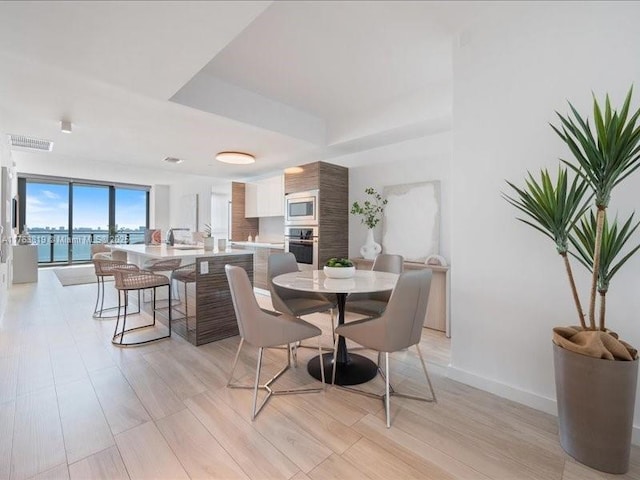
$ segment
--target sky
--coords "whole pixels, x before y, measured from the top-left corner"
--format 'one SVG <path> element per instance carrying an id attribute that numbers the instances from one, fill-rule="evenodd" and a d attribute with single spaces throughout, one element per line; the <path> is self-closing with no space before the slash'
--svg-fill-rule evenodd
<path id="1" fill-rule="evenodd" d="M 27 182 L 26 203 L 26 224 L 29 229 L 49 227 L 56 229 L 62 226 L 66 229 L 68 225 L 69 197 L 69 188 L 67 184 L 51 184 Z M 74 185 L 73 196 L 73 228 L 86 228 L 108 230 L 108 195 L 109 189 L 105 187 Z M 133 190 L 116 188 L 116 223 L 119 228 L 137 229 L 146 224 L 146 192 L 141 190 Z"/>

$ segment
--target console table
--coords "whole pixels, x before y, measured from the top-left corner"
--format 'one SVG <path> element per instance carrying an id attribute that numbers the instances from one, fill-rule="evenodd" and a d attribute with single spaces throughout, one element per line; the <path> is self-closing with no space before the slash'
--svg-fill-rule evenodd
<path id="1" fill-rule="evenodd" d="M 448 276 L 449 266 L 427 265 L 423 263 L 409 262 L 404 261 L 404 270 L 431 269 L 433 274 L 431 284 L 429 300 L 427 312 L 424 324 L 425 327 L 445 332 L 447 337 L 450 337 L 450 327 L 448 301 Z M 362 258 L 351 259 L 359 270 L 371 269 L 374 261 Z"/>

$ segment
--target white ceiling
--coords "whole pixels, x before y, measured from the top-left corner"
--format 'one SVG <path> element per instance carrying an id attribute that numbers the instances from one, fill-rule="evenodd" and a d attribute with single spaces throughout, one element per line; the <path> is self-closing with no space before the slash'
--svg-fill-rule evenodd
<path id="1" fill-rule="evenodd" d="M 259 176 L 304 161 L 327 158 L 448 128 L 447 102 L 424 93 L 451 82 L 451 43 L 456 33 L 483 9 L 474 2 L 221 2 L 0 2 L 0 132 L 22 134 L 55 140 L 53 154 L 14 152 L 15 162 L 37 168 L 38 162 L 114 164 L 118 171 L 140 167 L 153 169 L 153 178 L 169 183 L 181 174 L 227 178 Z M 249 166 L 226 166 L 211 160 L 220 150 L 240 150 L 254 153 L 259 161 Z M 290 126 L 303 117 L 320 130 L 314 141 L 281 128 L 285 112 Z M 193 97 L 187 106 L 169 99 L 184 92 L 196 78 L 210 89 Z M 75 129 L 71 135 L 61 134 L 58 121 L 63 118 L 71 120 Z M 185 162 L 178 166 L 162 163 L 165 156 L 181 157 Z"/>

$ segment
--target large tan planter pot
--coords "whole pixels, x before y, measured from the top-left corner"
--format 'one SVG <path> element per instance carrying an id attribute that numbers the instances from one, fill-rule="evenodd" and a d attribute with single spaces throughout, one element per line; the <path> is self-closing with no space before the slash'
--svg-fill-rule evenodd
<path id="1" fill-rule="evenodd" d="M 599 359 L 571 352 L 554 344 L 554 362 L 560 438 L 561 445 L 566 452 L 581 463 L 598 470 L 609 473 L 622 474 L 628 471 L 638 368 L 638 361 L 616 361 Z"/>

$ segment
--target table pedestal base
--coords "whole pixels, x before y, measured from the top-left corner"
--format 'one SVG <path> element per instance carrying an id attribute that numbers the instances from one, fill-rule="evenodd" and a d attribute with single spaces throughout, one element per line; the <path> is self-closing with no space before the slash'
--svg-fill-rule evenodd
<path id="1" fill-rule="evenodd" d="M 335 384 L 343 386 L 354 385 L 364 383 L 374 378 L 377 374 L 377 364 L 365 356 L 349 353 L 347 363 L 338 363 L 336 370 L 336 377 Z M 333 364 L 333 354 L 326 354 L 322 356 L 324 365 L 325 379 L 326 383 L 331 384 Z M 319 359 L 318 355 L 309 361 L 307 365 L 307 369 L 310 375 L 319 380 L 322 379 L 320 370 Z"/>

